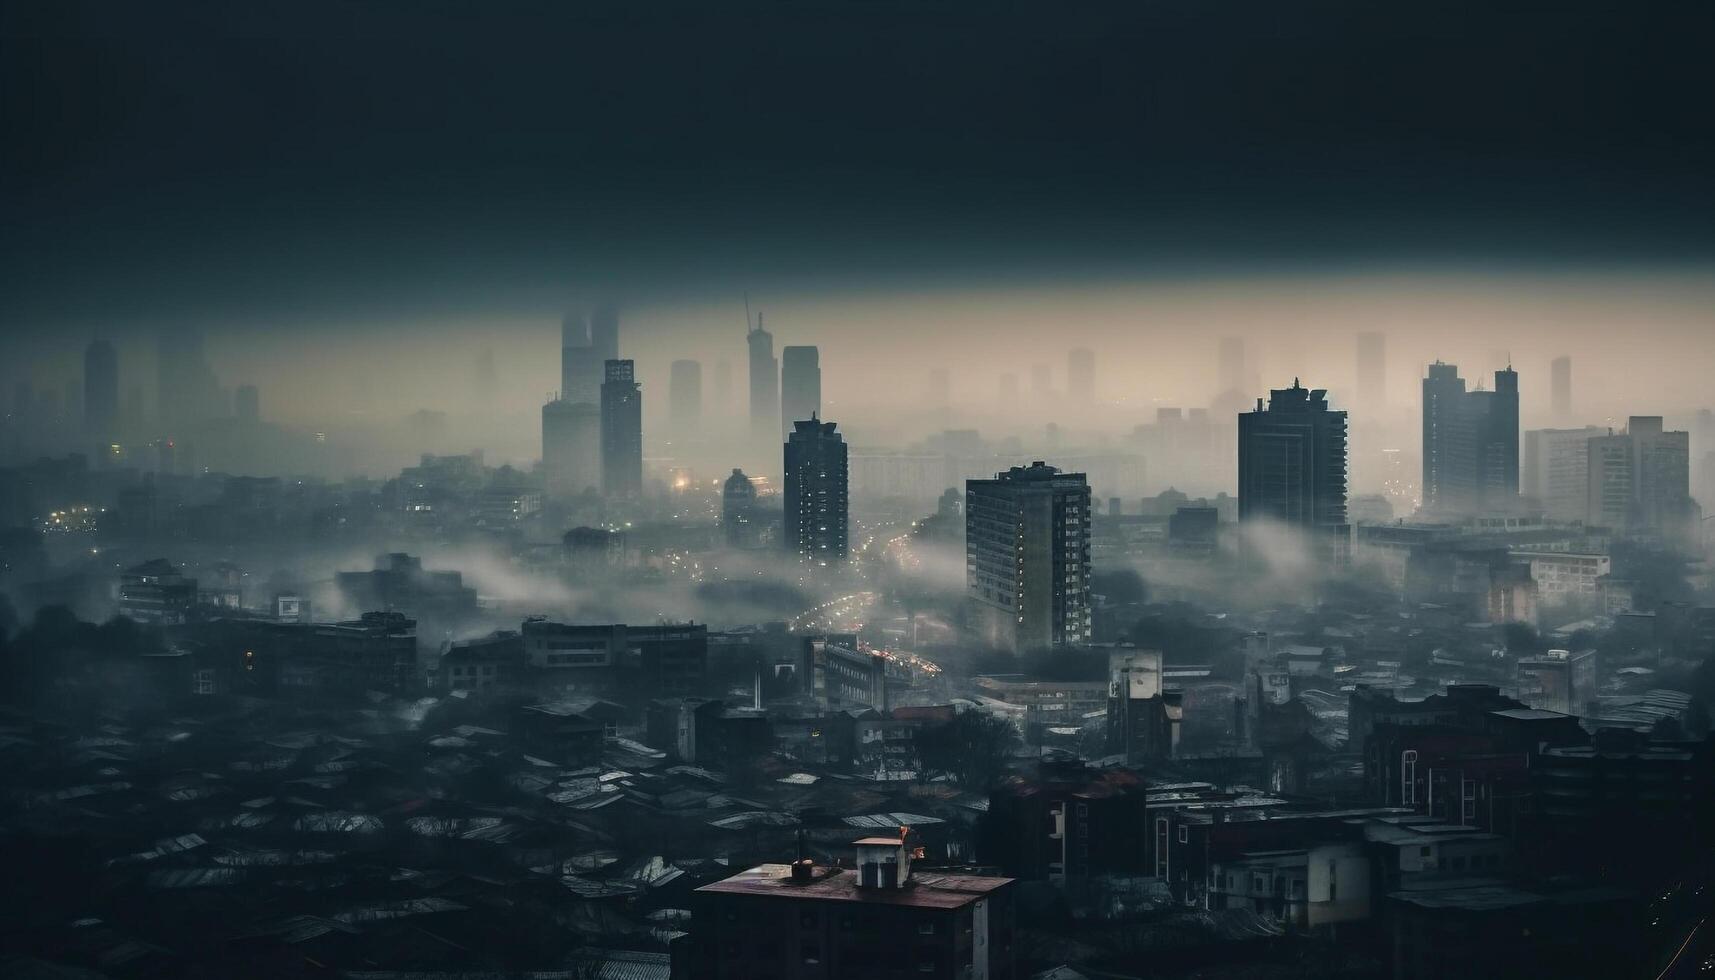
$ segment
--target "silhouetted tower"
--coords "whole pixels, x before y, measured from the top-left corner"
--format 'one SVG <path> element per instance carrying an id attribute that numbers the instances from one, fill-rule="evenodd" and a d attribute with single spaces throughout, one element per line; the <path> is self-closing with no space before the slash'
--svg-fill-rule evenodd
<path id="1" fill-rule="evenodd" d="M 1422 426 L 1423 508 L 1439 514 L 1462 514 L 1507 507 L 1516 501 L 1519 485 L 1519 420 L 1517 374 L 1510 367 L 1496 372 L 1494 391 L 1468 391 L 1454 364 L 1432 363 L 1422 384 Z"/>
<path id="2" fill-rule="evenodd" d="M 675 437 L 684 437 L 698 430 L 703 408 L 701 364 L 695 360 L 681 359 L 672 362 L 669 386 L 669 418 Z"/>
<path id="3" fill-rule="evenodd" d="M 772 442 L 778 438 L 779 398 L 778 394 L 779 368 L 774 352 L 772 335 L 764 329 L 762 314 L 758 313 L 755 327 L 747 333 L 751 427 L 753 435 L 758 441 Z"/>
<path id="4" fill-rule="evenodd" d="M 726 543 L 730 548 L 752 548 L 756 546 L 760 529 L 757 523 L 757 492 L 750 478 L 741 469 L 735 468 L 723 486 L 722 503 L 722 526 Z"/>
<path id="5" fill-rule="evenodd" d="M 158 336 L 157 359 L 157 413 L 160 426 L 170 431 L 180 431 L 222 414 L 219 382 L 206 358 L 202 334 L 193 330 L 165 330 Z"/>
<path id="6" fill-rule="evenodd" d="M 1218 350 L 1218 385 L 1221 392 L 1237 391 L 1244 392 L 1247 388 L 1244 343 L 1242 338 L 1229 336 L 1220 339 Z"/>
<path id="7" fill-rule="evenodd" d="M 784 534 L 786 547 L 802 561 L 824 566 L 844 562 L 849 552 L 848 519 L 848 454 L 844 439 L 836 432 L 836 424 L 814 417 L 796 422 L 784 448 Z"/>
<path id="8" fill-rule="evenodd" d="M 642 488 L 642 411 L 640 385 L 634 379 L 634 361 L 627 359 L 610 359 L 605 362 L 605 378 L 601 391 L 601 443 L 603 492 L 612 496 L 631 496 L 640 493 Z"/>
<path id="9" fill-rule="evenodd" d="M 114 438 L 119 431 L 119 390 L 117 353 L 112 344 L 104 339 L 96 339 L 87 346 L 84 357 L 83 398 L 85 431 L 93 438 L 104 441 Z"/>
<path id="10" fill-rule="evenodd" d="M 789 434 L 794 423 L 819 415 L 821 408 L 821 376 L 818 347 L 804 345 L 783 347 L 781 359 L 781 394 L 783 433 Z"/>
<path id="11" fill-rule="evenodd" d="M 1343 538 L 1347 533 L 1347 412 L 1330 410 L 1324 389 L 1306 389 L 1295 379 L 1292 388 L 1272 390 L 1266 408 L 1259 397 L 1254 411 L 1238 415 L 1238 510 L 1241 521 L 1268 519 Z"/>

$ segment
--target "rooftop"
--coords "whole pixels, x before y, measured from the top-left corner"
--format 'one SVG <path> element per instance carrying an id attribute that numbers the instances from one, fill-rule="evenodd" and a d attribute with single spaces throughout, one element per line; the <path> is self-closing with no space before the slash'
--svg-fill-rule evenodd
<path id="1" fill-rule="evenodd" d="M 906 887 L 898 889 L 859 888 L 856 871 L 834 868 L 818 868 L 810 882 L 793 882 L 788 864 L 763 864 L 724 880 L 698 888 L 703 892 L 874 904 L 903 905 L 934 909 L 957 909 L 979 900 L 1011 883 L 1011 878 L 964 875 L 937 875 L 931 872 L 914 871 Z M 897 844 L 897 839 L 878 839 L 884 843 Z"/>

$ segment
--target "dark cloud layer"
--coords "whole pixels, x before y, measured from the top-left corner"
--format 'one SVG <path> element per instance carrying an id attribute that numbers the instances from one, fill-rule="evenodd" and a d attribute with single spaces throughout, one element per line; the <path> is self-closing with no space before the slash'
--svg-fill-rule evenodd
<path id="1" fill-rule="evenodd" d="M 781 277 L 954 276 L 1006 270 L 1050 277 L 1155 257 L 1186 263 L 1341 259 L 1683 261 L 1707 256 L 1715 139 L 1706 121 L 1715 15 L 1708 4 L 1564 3 L 1375 4 L 1315 2 L 948 3 L 944 2 L 110 4 L 70 2 L 6 6 L 0 64 L 5 200 L 0 314 L 11 330 L 59 320 L 250 315 L 289 321 L 334 310 L 552 307 L 580 288 L 689 288 Z"/>

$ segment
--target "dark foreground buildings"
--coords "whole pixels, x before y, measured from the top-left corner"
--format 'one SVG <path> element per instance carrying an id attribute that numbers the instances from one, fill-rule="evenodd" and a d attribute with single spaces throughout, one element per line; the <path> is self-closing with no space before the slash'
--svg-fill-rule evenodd
<path id="1" fill-rule="evenodd" d="M 804 857 L 791 864 L 764 864 L 693 892 L 692 934 L 683 951 L 687 968 L 681 975 L 707 980 L 877 980 L 906 977 L 1012 980 L 1017 977 L 1012 879 L 912 869 L 914 847 L 901 836 L 864 838 L 854 842 L 855 869 L 820 866 Z"/>

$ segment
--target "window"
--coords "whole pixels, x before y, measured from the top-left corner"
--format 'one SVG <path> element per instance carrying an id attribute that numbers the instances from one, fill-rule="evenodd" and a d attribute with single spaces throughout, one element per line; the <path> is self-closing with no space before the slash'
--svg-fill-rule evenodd
<path id="1" fill-rule="evenodd" d="M 919 935 L 934 935 L 936 931 L 936 925 L 932 922 L 926 921 L 919 924 L 917 930 Z"/>
<path id="2" fill-rule="evenodd" d="M 1182 824 L 1177 830 L 1177 839 L 1179 843 L 1188 843 L 1188 828 Z"/>
<path id="3" fill-rule="evenodd" d="M 1406 750 L 1402 753 L 1401 770 L 1401 779 L 1402 783 L 1400 802 L 1406 805 L 1415 805 L 1417 801 L 1416 784 L 1416 772 L 1418 755 L 1416 750 Z"/>

